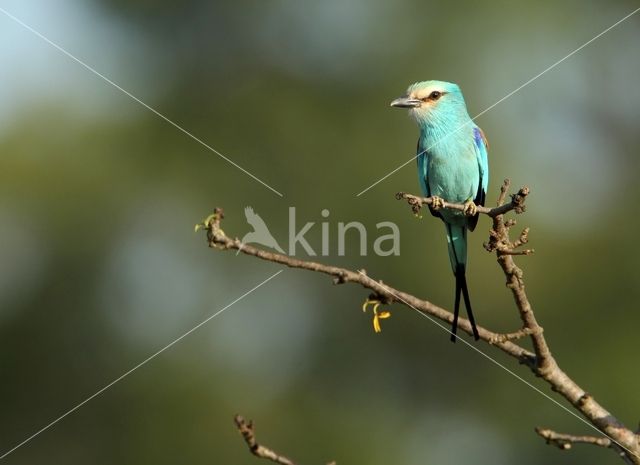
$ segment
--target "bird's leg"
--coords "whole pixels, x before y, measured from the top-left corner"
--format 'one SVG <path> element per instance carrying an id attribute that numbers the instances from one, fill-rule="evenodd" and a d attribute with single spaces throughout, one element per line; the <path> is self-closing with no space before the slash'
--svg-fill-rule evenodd
<path id="1" fill-rule="evenodd" d="M 476 204 L 471 200 L 473 199 L 469 199 L 466 203 L 465 201 L 463 213 L 467 216 L 471 217 L 475 216 L 478 212 L 478 210 Z"/>
<path id="2" fill-rule="evenodd" d="M 437 211 L 444 207 L 444 202 L 442 198 L 436 196 L 432 196 L 431 199 L 431 204 L 430 206 L 433 211 Z"/>
<path id="3" fill-rule="evenodd" d="M 379 334 L 382 330 L 381 327 L 380 320 L 389 318 L 392 314 L 388 311 L 379 311 L 378 309 L 381 304 L 385 303 L 376 296 L 372 295 L 367 298 L 363 304 L 362 309 L 364 313 L 371 304 L 373 307 L 373 327 L 375 332 Z"/>

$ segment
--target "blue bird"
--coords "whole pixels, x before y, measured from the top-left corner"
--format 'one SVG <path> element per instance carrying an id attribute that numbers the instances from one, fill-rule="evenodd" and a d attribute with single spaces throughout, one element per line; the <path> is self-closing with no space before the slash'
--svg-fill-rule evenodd
<path id="1" fill-rule="evenodd" d="M 467 230 L 473 231 L 478 221 L 477 205 L 484 205 L 488 184 L 488 144 L 483 132 L 469 116 L 461 90 L 456 84 L 433 80 L 415 83 L 409 87 L 405 95 L 392 101 L 391 107 L 407 108 L 417 123 L 420 132 L 417 150 L 417 163 L 420 186 L 424 195 L 433 198 L 433 204 L 429 206 L 431 214 L 443 220 L 447 235 L 449 256 L 456 283 L 454 317 L 451 332 L 451 340 L 455 343 L 461 294 L 463 298 L 475 339 L 480 339 L 473 314 L 466 279 L 467 249 Z M 465 204 L 464 211 L 441 209 L 443 201 Z"/>

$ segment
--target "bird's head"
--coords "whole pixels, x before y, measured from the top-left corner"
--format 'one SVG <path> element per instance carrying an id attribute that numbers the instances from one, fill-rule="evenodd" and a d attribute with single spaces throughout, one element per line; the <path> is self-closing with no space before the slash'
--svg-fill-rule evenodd
<path id="1" fill-rule="evenodd" d="M 392 101 L 390 105 L 393 107 L 409 109 L 410 115 L 416 119 L 419 124 L 433 124 L 444 123 L 445 121 L 468 115 L 462 93 L 457 84 L 447 82 L 431 80 L 419 82 L 411 85 L 403 96 Z"/>

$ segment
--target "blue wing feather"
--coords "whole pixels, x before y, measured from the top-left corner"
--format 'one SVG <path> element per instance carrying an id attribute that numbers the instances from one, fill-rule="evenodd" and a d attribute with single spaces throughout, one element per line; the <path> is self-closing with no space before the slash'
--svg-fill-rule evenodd
<path id="1" fill-rule="evenodd" d="M 485 205 L 486 196 L 488 188 L 489 175 L 488 158 L 488 143 L 483 131 L 478 127 L 474 127 L 474 145 L 478 163 L 479 177 L 478 190 L 473 202 L 477 205 Z M 476 227 L 479 215 L 469 218 L 468 225 L 469 228 L 472 232 Z"/>
<path id="2" fill-rule="evenodd" d="M 488 155 L 488 142 L 482 130 L 477 126 L 474 130 L 474 138 L 479 169 L 480 179 L 478 193 L 474 202 L 479 205 L 484 205 L 487 191 L 488 189 L 489 176 Z"/>
<path id="3" fill-rule="evenodd" d="M 418 171 L 419 183 L 424 196 L 428 197 L 432 196 L 431 195 L 428 182 L 428 171 L 427 154 L 424 148 L 423 148 L 419 138 L 417 146 L 417 159 Z M 442 218 L 442 216 L 439 212 L 434 210 L 429 205 L 429 210 L 431 214 L 435 217 Z"/>

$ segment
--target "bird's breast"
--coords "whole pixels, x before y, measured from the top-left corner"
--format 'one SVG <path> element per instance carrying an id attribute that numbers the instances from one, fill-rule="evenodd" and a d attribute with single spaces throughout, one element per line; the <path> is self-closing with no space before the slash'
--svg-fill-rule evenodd
<path id="1" fill-rule="evenodd" d="M 478 188 L 479 180 L 479 170 L 477 160 L 475 156 L 471 157 L 464 153 L 453 156 L 446 154 L 430 153 L 427 157 L 427 181 L 431 195 L 440 197 L 447 201 L 457 203 L 463 203 L 470 199 L 474 198 Z"/>

